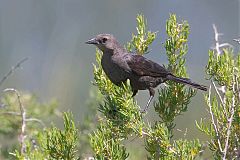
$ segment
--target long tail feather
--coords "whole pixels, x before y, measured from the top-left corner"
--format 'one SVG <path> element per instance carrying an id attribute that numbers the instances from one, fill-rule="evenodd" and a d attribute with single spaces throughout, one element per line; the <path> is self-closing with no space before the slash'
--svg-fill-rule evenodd
<path id="1" fill-rule="evenodd" d="M 203 85 L 198 84 L 193 82 L 189 79 L 187 78 L 183 78 L 177 77 L 173 75 L 169 75 L 168 74 L 167 79 L 170 80 L 180 83 L 192 86 L 192 87 L 205 91 L 207 91 L 207 87 Z"/>

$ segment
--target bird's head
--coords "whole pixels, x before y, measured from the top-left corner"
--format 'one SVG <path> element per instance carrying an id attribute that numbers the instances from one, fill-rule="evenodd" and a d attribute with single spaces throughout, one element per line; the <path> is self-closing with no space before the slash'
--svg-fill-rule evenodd
<path id="1" fill-rule="evenodd" d="M 86 44 L 93 44 L 97 46 L 100 50 L 104 52 L 105 51 L 110 51 L 116 49 L 117 46 L 118 48 L 118 43 L 114 36 L 110 34 L 100 34 L 98 35 L 94 38 L 91 39 L 87 41 L 86 40 Z"/>

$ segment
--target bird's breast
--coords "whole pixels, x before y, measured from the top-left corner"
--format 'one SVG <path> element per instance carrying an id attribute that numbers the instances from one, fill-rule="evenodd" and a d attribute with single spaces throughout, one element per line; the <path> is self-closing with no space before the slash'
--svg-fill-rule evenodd
<path id="1" fill-rule="evenodd" d="M 120 85 L 121 83 L 126 81 L 128 76 L 127 77 L 127 72 L 125 72 L 125 71 L 121 66 L 121 61 L 119 64 L 118 60 L 116 64 L 116 58 L 115 60 L 113 56 L 109 56 L 109 54 L 103 54 L 103 56 L 101 62 L 102 67 L 105 73 L 112 83 L 117 84 L 115 85 Z"/>

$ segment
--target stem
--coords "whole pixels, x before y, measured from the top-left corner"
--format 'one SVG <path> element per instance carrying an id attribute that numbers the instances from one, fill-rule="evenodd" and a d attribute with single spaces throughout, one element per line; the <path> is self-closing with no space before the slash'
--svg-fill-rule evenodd
<path id="1" fill-rule="evenodd" d="M 17 96 L 18 101 L 20 110 L 21 118 L 21 132 L 19 136 L 19 138 L 21 149 L 21 154 L 25 153 L 26 147 L 25 141 L 26 135 L 25 136 L 26 126 L 26 114 L 25 109 L 21 101 L 21 97 L 19 92 L 16 89 L 12 88 L 8 88 L 3 91 L 5 92 L 14 92 Z"/>
<path id="2" fill-rule="evenodd" d="M 223 151 L 221 144 L 219 135 L 219 131 L 216 124 L 214 117 L 214 115 L 212 111 L 211 100 L 211 84 L 209 87 L 208 105 L 209 107 L 210 116 L 211 114 L 212 124 L 213 124 L 216 135 L 219 148 L 222 153 Z"/>
<path id="3" fill-rule="evenodd" d="M 6 79 L 18 68 L 22 65 L 20 64 L 22 64 L 29 59 L 28 58 L 27 56 L 26 58 L 25 58 L 20 61 L 14 66 L 13 66 L 7 74 L 2 78 L 0 82 L 0 87 Z"/>

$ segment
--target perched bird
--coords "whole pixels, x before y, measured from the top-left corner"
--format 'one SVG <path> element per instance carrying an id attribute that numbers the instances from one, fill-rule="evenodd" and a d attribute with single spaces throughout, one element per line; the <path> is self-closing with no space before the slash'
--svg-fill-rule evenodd
<path id="1" fill-rule="evenodd" d="M 192 87 L 205 91 L 207 91 L 207 87 L 193 82 L 190 79 L 178 77 L 174 75 L 164 67 L 140 55 L 130 53 L 122 46 L 118 42 L 114 36 L 110 34 L 100 34 L 86 42 L 88 44 L 93 44 L 97 46 L 103 53 L 102 57 L 101 62 L 102 67 L 107 76 L 114 84 L 119 86 L 123 83 L 128 79 L 130 80 L 130 84 L 133 92 L 132 98 L 137 94 L 138 90 L 149 90 L 150 97 L 144 110 L 144 112 L 147 110 L 149 105 L 153 98 L 155 93 L 154 88 L 168 80 L 169 80 L 188 85 Z"/>

